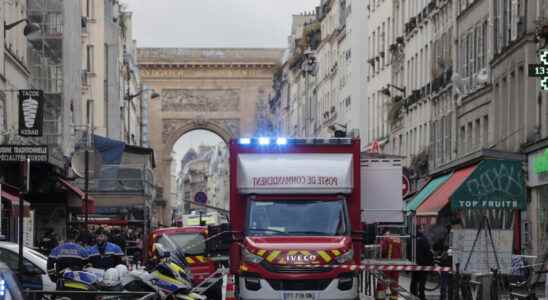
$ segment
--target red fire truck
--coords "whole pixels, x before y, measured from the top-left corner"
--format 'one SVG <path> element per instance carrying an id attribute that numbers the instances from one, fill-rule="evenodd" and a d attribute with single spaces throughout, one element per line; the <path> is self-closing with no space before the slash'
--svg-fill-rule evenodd
<path id="1" fill-rule="evenodd" d="M 358 299 L 357 284 L 357 273 L 347 266 L 359 264 L 362 246 L 362 228 L 360 220 L 360 140 L 347 138 L 327 139 L 243 138 L 230 141 L 230 218 L 234 240 L 230 248 L 230 271 L 236 280 L 237 294 L 240 299 L 314 299 Z"/>

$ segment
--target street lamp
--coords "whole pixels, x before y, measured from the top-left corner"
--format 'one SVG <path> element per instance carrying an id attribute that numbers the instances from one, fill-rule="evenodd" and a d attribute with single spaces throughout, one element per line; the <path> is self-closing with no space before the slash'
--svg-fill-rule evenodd
<path id="1" fill-rule="evenodd" d="M 141 95 L 145 92 L 152 91 L 151 98 L 152 99 L 160 97 L 160 94 L 158 93 L 154 90 L 149 88 L 147 88 L 140 90 L 138 93 L 131 95 L 128 93 L 128 95 L 126 95 L 125 100 L 130 101 L 135 98 L 140 96 Z"/>
<path id="2" fill-rule="evenodd" d="M 152 92 L 151 97 L 151 99 L 154 99 L 160 97 L 160 94 L 155 91 L 155 90 L 148 88 L 141 89 L 140 91 L 135 94 L 131 95 L 130 93 L 129 80 L 128 81 L 128 85 L 127 94 L 125 98 L 126 101 L 131 102 L 131 100 L 142 95 L 145 92 L 151 91 Z M 130 113 L 131 109 L 129 104 L 128 102 L 127 115 L 128 120 L 127 123 L 127 139 L 128 143 L 131 143 L 131 133 L 130 126 L 131 122 L 130 117 Z M 140 110 L 141 114 L 141 118 L 142 118 L 143 110 L 142 103 L 141 101 Z M 142 141 L 142 132 L 141 133 L 141 143 Z M 141 129 L 142 131 L 142 126 L 141 125 Z"/>
<path id="3" fill-rule="evenodd" d="M 308 136 L 311 134 L 310 129 L 312 122 L 312 102 L 310 98 L 309 92 L 310 88 L 309 77 L 310 75 L 315 76 L 316 66 L 316 61 L 314 56 L 314 52 L 310 49 L 305 50 L 303 54 L 304 58 L 304 61 L 301 66 L 302 70 L 305 75 L 305 92 L 306 90 L 305 101 L 306 114 L 305 123 L 305 135 Z"/>
<path id="4" fill-rule="evenodd" d="M 23 30 L 23 35 L 27 36 L 33 33 L 41 30 L 40 25 L 36 23 L 31 22 L 29 19 L 21 19 L 21 20 L 8 24 L 4 21 L 4 35 L 6 34 L 5 33 L 21 23 L 25 22 L 27 23 Z"/>
<path id="5" fill-rule="evenodd" d="M 400 92 L 403 93 L 404 99 L 406 95 L 406 88 L 404 87 L 399 87 L 392 84 L 387 84 L 387 87 L 381 89 L 381 93 L 387 96 L 391 96 L 390 89 L 389 89 L 390 87 L 395 89 Z"/>
<path id="6" fill-rule="evenodd" d="M 334 123 L 334 124 L 329 126 L 328 129 L 334 132 L 334 137 L 339 138 L 343 138 L 347 136 L 347 125 L 340 124 L 338 123 Z M 337 128 L 338 127 L 340 128 Z"/>

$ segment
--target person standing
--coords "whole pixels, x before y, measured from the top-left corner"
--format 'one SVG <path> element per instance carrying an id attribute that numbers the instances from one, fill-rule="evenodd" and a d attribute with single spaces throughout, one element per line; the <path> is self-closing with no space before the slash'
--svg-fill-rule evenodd
<path id="1" fill-rule="evenodd" d="M 415 246 L 416 261 L 417 265 L 422 266 L 431 266 L 433 263 L 433 254 L 431 250 L 430 244 L 423 231 L 424 230 L 422 226 L 417 227 L 417 232 Z M 422 300 L 426 300 L 425 292 L 425 288 L 427 277 L 427 271 L 413 271 L 412 274 L 410 288 L 412 294 L 418 297 Z"/>
<path id="2" fill-rule="evenodd" d="M 100 227 L 96 232 L 96 244 L 88 249 L 89 255 L 89 260 L 95 269 L 96 268 L 106 270 L 110 268 L 113 268 L 118 265 L 123 264 L 123 258 L 124 254 L 119 246 L 115 244 L 108 241 L 107 233 Z"/>
<path id="3" fill-rule="evenodd" d="M 50 254 L 53 249 L 58 246 L 58 241 L 54 231 L 52 228 L 47 228 L 45 233 L 39 243 L 39 250 L 45 255 L 46 255 Z"/>
<path id="4" fill-rule="evenodd" d="M 112 233 L 110 240 L 113 243 L 119 246 L 124 253 L 126 252 L 127 244 L 127 236 L 124 235 L 120 229 L 116 228 L 114 228 L 111 233 Z"/>
<path id="5" fill-rule="evenodd" d="M 388 229 L 384 235 L 383 239 L 381 242 L 381 253 L 383 259 L 392 260 L 396 260 L 401 259 L 401 240 L 396 236 L 392 235 Z M 398 294 L 397 289 L 399 286 L 399 271 L 385 271 L 384 274 L 385 278 L 389 280 L 389 285 L 391 293 L 389 298 L 392 300 L 398 300 Z"/>
<path id="6" fill-rule="evenodd" d="M 70 231 L 67 236 L 67 240 L 62 244 L 54 248 L 48 256 L 47 265 L 48 273 L 53 282 L 57 282 L 59 276 L 62 271 L 69 268 L 78 271 L 83 269 L 88 262 L 89 258 L 88 253 L 84 247 L 75 242 L 78 236 L 78 231 Z"/>
<path id="7" fill-rule="evenodd" d="M 452 267 L 452 257 L 449 252 L 450 248 L 450 243 L 451 225 L 446 225 L 446 232 L 445 236 L 441 240 L 434 244 L 433 248 L 439 255 L 439 265 L 442 267 Z M 450 272 L 442 272 L 440 275 L 440 300 L 451 299 L 451 294 L 447 295 L 452 291 L 449 290 Z"/>

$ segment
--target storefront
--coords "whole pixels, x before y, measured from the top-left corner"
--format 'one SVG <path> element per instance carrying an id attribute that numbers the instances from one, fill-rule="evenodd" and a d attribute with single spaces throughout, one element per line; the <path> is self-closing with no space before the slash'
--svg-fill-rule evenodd
<path id="1" fill-rule="evenodd" d="M 476 163 L 456 170 L 438 180 L 443 181 L 427 197 L 419 203 L 416 210 L 417 224 L 425 224 L 445 226 L 456 220 L 460 221 L 464 228 L 477 229 L 485 216 L 488 220 L 492 229 L 512 229 L 514 233 L 514 251 L 521 252 L 521 211 L 526 210 L 526 190 L 521 161 L 494 159 L 484 159 Z"/>
<path id="2" fill-rule="evenodd" d="M 546 148 L 530 153 L 528 157 L 528 187 L 530 190 L 530 202 L 527 216 L 528 224 L 528 235 L 525 240 L 526 246 L 530 250 L 532 255 L 537 255 L 546 252 L 548 249 L 546 242 L 548 239 L 548 148 Z"/>
<path id="3" fill-rule="evenodd" d="M 3 239 L 16 242 L 18 235 L 19 206 L 20 196 L 19 189 L 7 184 L 3 184 L 0 186 L 1 192 L 1 206 L 0 231 Z M 24 200 L 24 222 L 32 224 L 33 220 L 33 215 L 30 210 L 30 203 Z"/>

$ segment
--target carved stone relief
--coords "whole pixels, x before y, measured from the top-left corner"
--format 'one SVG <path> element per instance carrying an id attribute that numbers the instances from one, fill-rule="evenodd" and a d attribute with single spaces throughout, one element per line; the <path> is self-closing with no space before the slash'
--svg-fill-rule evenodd
<path id="1" fill-rule="evenodd" d="M 162 91 L 162 111 L 183 112 L 232 112 L 239 111 L 240 107 L 240 94 L 239 90 L 231 89 L 200 90 L 192 89 L 168 89 Z"/>
<path id="2" fill-rule="evenodd" d="M 240 119 L 205 119 L 205 117 L 198 117 L 200 118 L 188 119 L 163 119 L 163 126 L 162 137 L 163 143 L 168 143 L 171 136 L 178 130 L 182 128 L 188 128 L 189 130 L 196 129 L 209 129 L 218 134 L 223 134 L 219 132 L 215 132 L 217 128 L 221 130 L 226 134 L 226 133 L 230 134 L 230 137 L 238 137 L 240 134 Z"/>

